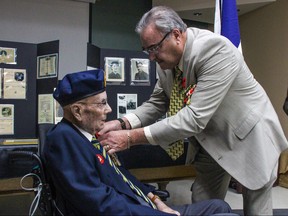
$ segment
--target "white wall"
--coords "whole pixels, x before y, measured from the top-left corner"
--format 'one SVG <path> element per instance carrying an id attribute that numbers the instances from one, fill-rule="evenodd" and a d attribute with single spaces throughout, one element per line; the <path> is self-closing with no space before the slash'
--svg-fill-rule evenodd
<path id="1" fill-rule="evenodd" d="M 76 71 L 85 70 L 86 66 L 88 36 L 89 32 L 89 5 L 88 3 L 65 0 L 0 0 L 0 40 L 17 42 L 32 43 L 36 44 L 49 41 L 59 40 L 59 78 L 61 79 L 65 74 Z"/>

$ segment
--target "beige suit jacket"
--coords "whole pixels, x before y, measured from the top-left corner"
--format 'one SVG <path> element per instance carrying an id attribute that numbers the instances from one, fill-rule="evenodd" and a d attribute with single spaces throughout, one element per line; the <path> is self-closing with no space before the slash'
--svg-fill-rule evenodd
<path id="1" fill-rule="evenodd" d="M 197 86 L 191 98 L 191 104 L 186 106 L 174 116 L 167 118 L 160 122 L 154 123 L 156 119 L 162 116 L 167 110 L 169 106 L 169 101 L 172 84 L 173 74 L 171 70 L 158 70 L 159 78 L 151 98 L 144 104 L 135 111 L 143 126 L 149 125 L 150 132 L 155 142 L 165 148 L 171 143 L 181 138 L 195 137 L 199 143 L 227 172 L 245 186 L 253 190 L 263 187 L 273 176 L 273 170 L 277 169 L 279 155 L 288 145 L 276 113 L 265 91 L 255 79 L 247 66 L 241 54 L 230 41 L 209 31 L 191 28 L 187 32 L 187 40 L 183 56 L 183 71 L 187 81 L 187 86 L 196 82 Z"/>

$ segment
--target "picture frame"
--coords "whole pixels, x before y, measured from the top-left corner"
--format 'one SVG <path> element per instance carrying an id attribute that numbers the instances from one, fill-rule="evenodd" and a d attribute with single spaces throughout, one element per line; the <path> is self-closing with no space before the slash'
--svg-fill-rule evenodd
<path id="1" fill-rule="evenodd" d="M 137 98 L 138 95 L 136 94 L 132 94 L 118 93 L 117 96 L 117 118 L 120 118 L 132 112 L 136 109 L 138 105 L 137 104 L 138 99 Z"/>
<path id="2" fill-rule="evenodd" d="M 57 77 L 58 71 L 58 53 L 56 53 L 52 54 L 39 56 L 37 58 L 37 79 L 50 78 Z"/>
<path id="3" fill-rule="evenodd" d="M 131 73 L 131 81 L 134 82 L 149 82 L 150 78 L 150 63 L 149 59 L 136 58 L 132 58 L 130 59 Z"/>
<path id="4" fill-rule="evenodd" d="M 3 71 L 3 90 L 3 99 L 26 99 L 27 83 L 27 76 L 26 69 L 5 68 L 4 68 Z"/>
<path id="5" fill-rule="evenodd" d="M 125 73 L 124 69 L 125 63 L 125 58 L 113 57 L 105 57 L 105 72 L 106 80 L 108 83 L 111 82 L 115 82 L 120 83 L 125 81 Z"/>
<path id="6" fill-rule="evenodd" d="M 16 66 L 17 62 L 16 59 L 17 55 L 16 53 L 17 49 L 16 48 L 0 47 L 0 63 L 9 64 L 15 64 Z"/>
<path id="7" fill-rule="evenodd" d="M 150 86 L 151 79 L 150 75 L 150 70 L 151 65 L 150 64 L 150 60 L 145 58 L 131 58 L 130 61 L 130 85 L 133 86 Z"/>
<path id="8" fill-rule="evenodd" d="M 53 95 L 51 94 L 39 94 L 38 97 L 38 124 L 45 123 L 54 123 L 54 110 L 53 101 L 54 103 Z"/>

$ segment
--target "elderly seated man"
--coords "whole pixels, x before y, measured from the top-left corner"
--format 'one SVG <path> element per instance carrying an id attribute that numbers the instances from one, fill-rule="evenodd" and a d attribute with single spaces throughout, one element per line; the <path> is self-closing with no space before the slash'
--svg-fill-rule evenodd
<path id="1" fill-rule="evenodd" d="M 169 207 L 156 196 L 153 193 L 154 187 L 141 183 L 119 164 L 116 155 L 109 156 L 106 152 L 106 147 L 103 148 L 94 136 L 103 127 L 108 113 L 112 111 L 107 102 L 107 97 L 105 89 L 105 82 L 103 70 L 92 70 L 68 74 L 60 81 L 53 95 L 63 108 L 64 116 L 61 122 L 56 125 L 47 133 L 46 142 L 44 149 L 44 161 L 49 175 L 56 189 L 56 201 L 61 210 L 63 215 L 181 215 L 233 215 L 229 206 L 226 202 L 219 200 L 210 200 L 188 205 Z"/>

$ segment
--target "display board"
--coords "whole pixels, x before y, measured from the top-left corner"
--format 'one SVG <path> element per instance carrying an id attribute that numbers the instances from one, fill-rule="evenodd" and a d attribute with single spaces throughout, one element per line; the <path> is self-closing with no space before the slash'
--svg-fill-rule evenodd
<path id="1" fill-rule="evenodd" d="M 148 56 L 141 51 L 120 50 L 112 49 L 102 49 L 92 44 L 87 44 L 87 66 L 94 68 L 100 68 L 104 70 L 106 74 L 106 80 L 107 84 L 106 88 L 108 97 L 108 102 L 112 109 L 112 113 L 108 115 L 108 120 L 115 119 L 133 111 L 138 106 L 139 106 L 149 98 L 154 88 L 156 81 L 156 63 L 149 61 Z M 112 76 L 113 73 L 118 74 Z"/>
<path id="2" fill-rule="evenodd" d="M 37 138 L 37 126 L 38 122 L 37 115 L 37 99 L 39 93 L 52 93 L 53 89 L 57 83 L 57 79 L 58 61 L 49 61 L 46 57 L 45 60 L 43 56 L 52 54 L 57 55 L 57 59 L 58 60 L 59 46 L 59 41 L 55 41 L 38 44 L 25 43 L 4 41 L 0 41 L 0 69 L 1 73 L 0 90 L 0 118 L 1 123 L 0 128 L 0 139 L 32 139 Z M 42 56 L 42 64 L 42 69 L 38 68 L 39 59 L 38 56 Z M 53 62 L 54 71 L 50 69 L 50 64 L 44 64 L 47 62 Z M 42 74 L 41 80 L 37 77 Z M 51 72 L 53 77 L 49 76 Z"/>

